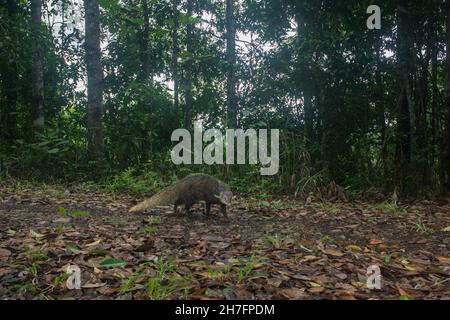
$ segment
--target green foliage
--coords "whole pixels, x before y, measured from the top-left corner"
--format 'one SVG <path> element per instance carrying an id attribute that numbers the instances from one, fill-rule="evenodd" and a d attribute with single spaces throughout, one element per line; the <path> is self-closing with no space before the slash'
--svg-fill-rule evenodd
<path id="1" fill-rule="evenodd" d="M 120 259 L 114 259 L 110 258 L 112 259 L 106 259 L 102 261 L 99 265 L 100 268 L 112 268 L 123 267 L 126 265 L 125 261 L 124 261 Z"/>
<path id="2" fill-rule="evenodd" d="M 65 131 L 57 128 L 48 128 L 41 133 L 37 133 L 34 142 L 28 142 L 22 139 L 18 139 L 15 144 L 11 146 L 10 154 L 3 159 L 10 174 L 16 174 L 20 172 L 20 175 L 31 178 L 40 178 L 48 176 L 48 172 L 59 175 L 77 176 L 77 166 L 81 166 L 79 162 L 82 152 L 78 145 L 68 137 Z"/>
<path id="3" fill-rule="evenodd" d="M 281 236 L 277 234 L 272 234 L 271 232 L 267 232 L 264 234 L 263 241 L 264 243 L 276 249 L 278 249 L 280 248 L 282 244 L 282 240 Z"/>
<path id="4" fill-rule="evenodd" d="M 418 215 L 416 219 L 416 220 L 411 222 L 415 227 L 416 232 L 418 232 L 424 235 L 431 235 L 435 232 L 433 228 L 429 227 L 423 220 L 422 216 L 420 215 Z"/>
<path id="5" fill-rule="evenodd" d="M 304 196 L 310 193 L 318 193 L 320 192 L 320 188 L 326 186 L 330 182 L 329 177 L 323 172 L 325 171 L 321 171 L 309 176 L 303 177 L 297 184 L 295 194 L 303 195 Z"/>
<path id="6" fill-rule="evenodd" d="M 319 203 L 319 207 L 326 212 L 331 214 L 335 214 L 339 213 L 339 210 L 337 206 L 331 203 L 325 202 L 323 201 Z"/>
<path id="7" fill-rule="evenodd" d="M 183 278 L 179 276 L 172 275 L 175 267 L 172 259 L 165 261 L 162 259 L 158 259 L 156 263 L 158 268 L 156 276 L 149 278 L 147 285 L 148 297 L 152 300 L 160 300 L 167 299 L 172 293 L 176 291 L 181 284 L 185 282 Z"/>
<path id="8" fill-rule="evenodd" d="M 65 217 L 80 218 L 89 217 L 92 215 L 88 212 L 75 210 L 76 211 L 70 211 L 66 208 L 61 206 L 58 209 L 59 214 Z"/>
<path id="9" fill-rule="evenodd" d="M 246 261 L 242 263 L 242 266 L 238 267 L 237 271 L 238 279 L 238 283 L 242 283 L 243 282 L 251 276 L 254 277 L 261 277 L 262 275 L 263 274 L 256 273 L 255 270 L 254 270 L 257 264 L 261 263 L 261 259 L 256 256 L 255 254 L 252 254 Z"/>
<path id="10" fill-rule="evenodd" d="M 281 187 L 275 179 L 271 177 L 261 177 L 260 175 L 259 168 L 254 167 L 253 170 L 249 170 L 245 171 L 245 168 L 237 168 L 235 173 L 233 173 L 233 176 L 229 179 L 229 183 L 233 190 L 240 194 L 247 195 L 251 195 L 258 198 L 262 199 L 270 197 L 274 193 L 280 191 Z M 243 175 L 239 174 L 241 171 L 245 172 Z"/>
<path id="11" fill-rule="evenodd" d="M 377 205 L 376 207 L 380 210 L 391 214 L 405 214 L 406 212 L 405 208 L 404 208 L 400 206 L 394 201 L 389 200 L 387 201 L 386 201 Z"/>
<path id="12" fill-rule="evenodd" d="M 125 293 L 130 292 L 133 287 L 135 286 L 136 282 L 140 280 L 143 276 L 146 266 L 146 264 L 143 264 L 138 267 L 138 269 L 130 276 L 131 277 L 127 279 L 124 284 L 121 288 L 120 291 L 121 293 Z"/>
<path id="13" fill-rule="evenodd" d="M 140 176 L 135 175 L 137 170 L 130 168 L 116 175 L 110 180 L 105 183 L 106 190 L 113 192 L 125 192 L 137 195 L 145 195 L 156 192 L 164 186 L 164 184 L 162 180 L 158 174 L 154 172 L 147 172 Z"/>
<path id="14" fill-rule="evenodd" d="M 159 217 L 155 216 L 149 216 L 147 220 L 147 224 L 142 230 L 144 233 L 149 234 L 153 234 L 156 232 L 161 221 Z"/>

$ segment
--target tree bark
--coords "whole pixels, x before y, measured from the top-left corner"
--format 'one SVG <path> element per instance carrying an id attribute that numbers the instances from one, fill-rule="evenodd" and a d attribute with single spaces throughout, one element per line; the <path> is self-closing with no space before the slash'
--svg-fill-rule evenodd
<path id="1" fill-rule="evenodd" d="M 447 0 L 444 6 L 446 17 L 446 53 L 445 74 L 446 78 L 445 83 L 445 90 L 446 94 L 445 99 L 445 127 L 443 143 L 442 167 L 443 175 L 443 188 L 445 192 L 450 192 L 450 0 Z"/>
<path id="2" fill-rule="evenodd" d="M 86 62 L 88 81 L 88 115 L 87 120 L 88 142 L 88 148 L 91 159 L 98 160 L 103 156 L 103 125 L 102 121 L 103 113 L 103 74 L 101 60 L 100 37 L 100 13 L 98 0 L 84 0 L 85 12 L 85 29 L 86 33 L 85 40 Z"/>
<path id="3" fill-rule="evenodd" d="M 297 26 L 297 35 L 299 46 L 303 49 L 297 53 L 299 61 L 297 69 L 296 80 L 298 81 L 302 79 L 300 82 L 301 90 L 303 93 L 304 133 L 306 146 L 310 147 L 313 143 L 314 128 L 313 127 L 314 115 L 313 102 L 313 82 L 311 69 L 309 60 L 312 60 L 312 54 L 310 46 L 305 43 L 307 20 L 306 8 L 299 8 L 300 12 L 295 15 Z"/>
<path id="4" fill-rule="evenodd" d="M 44 96 L 43 63 L 43 55 L 42 42 L 41 27 L 42 5 L 42 0 L 32 0 L 31 3 L 32 30 L 33 40 L 33 59 L 32 82 L 32 110 L 33 124 L 37 127 L 42 127 L 44 124 Z"/>
<path id="5" fill-rule="evenodd" d="M 4 107 L 0 114 L 1 134 L 2 136 L 8 144 L 12 144 L 18 136 L 16 111 L 17 107 L 17 101 L 18 95 L 17 91 L 18 75 L 16 62 L 11 56 L 3 60 L 6 57 L 2 57 L 2 69 L 1 76 L 4 87 Z M 15 44 L 17 40 L 14 28 L 15 18 L 17 12 L 17 4 L 15 0 L 8 0 L 6 3 L 8 18 L 5 24 L 7 28 L 9 37 Z"/>
<path id="6" fill-rule="evenodd" d="M 387 144 L 387 133 L 385 113 L 384 96 L 384 89 L 381 72 L 382 38 L 381 34 L 379 34 L 376 43 L 375 51 L 376 55 L 376 69 L 375 73 L 376 89 L 375 97 L 377 113 L 379 114 L 379 123 L 381 134 L 380 149 L 381 147 L 381 158 L 383 174 L 383 179 L 385 182 L 388 177 L 388 170 L 387 159 L 388 153 Z"/>
<path id="7" fill-rule="evenodd" d="M 414 133 L 415 141 L 415 150 L 416 158 L 415 162 L 417 179 L 416 182 L 422 185 L 429 185 L 431 180 L 430 154 L 429 141 L 429 133 L 427 119 L 427 115 L 429 104 L 429 71 L 431 55 L 431 45 L 429 41 L 427 44 L 425 55 L 421 54 L 420 73 L 417 80 L 416 89 L 417 93 L 415 135 Z"/>
<path id="8" fill-rule="evenodd" d="M 238 125 L 237 120 L 237 115 L 236 78 L 236 30 L 235 25 L 234 4 L 234 0 L 226 0 L 226 29 L 227 33 L 226 38 L 227 42 L 226 57 L 228 70 L 227 79 L 227 105 L 228 127 L 231 128 L 237 128 Z"/>
<path id="9" fill-rule="evenodd" d="M 438 144 L 437 131 L 439 127 L 438 106 L 438 98 L 439 94 L 438 85 L 438 42 L 436 22 L 433 22 L 433 35 L 431 53 L 431 82 L 432 92 L 431 115 L 431 140 L 432 146 L 430 158 L 431 158 L 431 163 L 434 164 L 436 157 L 436 147 Z"/>
<path id="10" fill-rule="evenodd" d="M 172 37 L 172 74 L 174 85 L 174 107 L 176 115 L 177 123 L 179 120 L 179 80 L 178 67 L 179 47 L 178 40 L 179 18 L 179 10 L 178 6 L 179 4 L 179 0 L 173 0 L 172 5 L 173 24 Z"/>
<path id="11" fill-rule="evenodd" d="M 408 1 L 403 0 L 398 2 L 397 11 L 398 18 L 397 39 L 398 81 L 399 87 L 399 94 L 397 104 L 397 137 L 396 166 L 397 182 L 400 191 L 405 191 L 410 170 L 411 155 L 412 127 L 413 120 L 411 121 L 412 114 L 410 77 L 411 75 L 411 47 L 409 35 L 410 33 L 408 11 Z"/>
<path id="12" fill-rule="evenodd" d="M 194 51 L 194 24 L 189 21 L 186 27 L 186 48 L 188 56 L 185 68 L 184 86 L 185 94 L 185 99 L 184 122 L 184 128 L 189 130 L 192 126 L 191 120 L 192 116 L 193 96 L 192 91 L 192 78 L 193 76 L 192 67 Z M 187 16 L 192 18 L 193 12 L 193 0 L 187 0 Z"/>
<path id="13" fill-rule="evenodd" d="M 141 2 L 143 13 L 143 18 L 144 22 L 142 31 L 141 42 L 141 60 L 142 68 L 140 76 L 142 82 L 147 81 L 150 75 L 149 58 L 149 32 L 150 28 L 149 19 L 149 11 L 148 0 L 141 0 Z"/>

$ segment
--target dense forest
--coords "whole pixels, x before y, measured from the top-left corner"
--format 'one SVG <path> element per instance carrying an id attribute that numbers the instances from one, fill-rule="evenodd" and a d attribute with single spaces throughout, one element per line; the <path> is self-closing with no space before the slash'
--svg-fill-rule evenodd
<path id="1" fill-rule="evenodd" d="M 370 191 L 427 193 L 445 191 L 450 186 L 450 65 L 446 49 L 450 40 L 448 1 L 377 1 L 381 9 L 381 29 L 368 29 L 366 22 L 370 15 L 365 11 L 372 2 L 300 1 L 247 0 L 243 1 L 188 0 L 182 1 L 25 1 L 3 0 L 0 5 L 1 25 L 0 41 L 1 175 L 5 176 L 72 181 L 104 179 L 126 171 L 131 177 L 151 173 L 163 177 L 191 171 L 211 171 L 232 180 L 236 177 L 246 180 L 244 184 L 264 182 L 273 189 L 284 191 L 312 191 L 333 181 L 351 193 Z M 170 160 L 170 133 L 177 128 L 192 128 L 194 120 L 202 120 L 205 128 L 277 128 L 281 130 L 280 171 L 276 177 L 260 178 L 256 169 L 251 167 L 175 167 Z"/>
<path id="2" fill-rule="evenodd" d="M 450 299 L 450 215 L 450 0 L 380 0 L 376 1 L 293 0 L 0 0 L 0 299 L 222 299 L 233 300 L 270 299 Z M 195 164 L 174 162 L 174 151 L 180 141 L 173 139 L 175 131 L 194 136 L 193 147 L 211 151 L 217 157 L 237 158 L 237 163 L 202 162 L 202 153 L 192 152 Z M 268 158 L 276 160 L 275 174 L 264 175 Z M 234 149 L 234 141 L 245 141 L 249 149 Z M 263 143 L 261 134 L 276 132 L 272 137 Z M 219 148 L 211 147 L 222 141 L 225 131 L 226 143 Z M 245 133 L 242 140 L 228 133 Z"/>

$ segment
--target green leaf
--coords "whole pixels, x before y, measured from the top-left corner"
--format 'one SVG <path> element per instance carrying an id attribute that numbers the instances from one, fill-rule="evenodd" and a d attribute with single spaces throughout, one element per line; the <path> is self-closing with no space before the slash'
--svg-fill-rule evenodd
<path id="1" fill-rule="evenodd" d="M 99 267 L 104 268 L 125 267 L 124 266 L 126 265 L 125 261 L 118 259 L 106 259 L 100 263 Z"/>
<path id="2" fill-rule="evenodd" d="M 321 287 L 321 285 L 317 283 L 313 282 L 309 282 L 310 286 L 313 288 L 317 288 Z"/>
<path id="3" fill-rule="evenodd" d="M 399 300 L 413 300 L 415 299 L 409 296 L 403 295 L 399 297 Z"/>
<path id="4" fill-rule="evenodd" d="M 52 142 L 50 141 L 44 141 L 37 144 L 39 147 L 42 147 L 47 145 Z"/>
<path id="5" fill-rule="evenodd" d="M 53 148 L 55 149 L 48 150 L 47 153 L 50 154 L 55 154 L 59 152 L 60 150 L 57 148 Z"/>
<path id="6" fill-rule="evenodd" d="M 68 250 L 73 253 L 78 254 L 85 254 L 88 252 L 79 249 L 75 244 L 68 244 L 67 247 Z"/>
<path id="7" fill-rule="evenodd" d="M 33 231 L 35 230 L 30 229 L 30 232 L 31 236 L 37 239 L 39 239 L 45 237 L 45 234 L 40 234 L 40 233 Z"/>
<path id="8" fill-rule="evenodd" d="M 64 207 L 60 206 L 58 209 L 58 211 L 61 215 L 66 216 L 68 215 L 68 210 Z"/>
<path id="9" fill-rule="evenodd" d="M 120 7 L 118 1 L 119 0 L 99 0 L 99 5 L 103 8 L 109 10 L 116 10 L 116 11 L 120 9 Z"/>
<path id="10" fill-rule="evenodd" d="M 448 226 L 446 227 L 441 231 L 447 232 L 450 232 L 450 226 Z"/>
<path id="11" fill-rule="evenodd" d="M 258 204 L 260 206 L 267 206 L 265 207 L 270 206 L 270 203 L 267 201 L 259 201 Z"/>
<path id="12" fill-rule="evenodd" d="M 75 211 L 70 214 L 70 216 L 72 216 L 74 218 L 88 217 L 92 215 L 88 212 L 82 211 Z"/>

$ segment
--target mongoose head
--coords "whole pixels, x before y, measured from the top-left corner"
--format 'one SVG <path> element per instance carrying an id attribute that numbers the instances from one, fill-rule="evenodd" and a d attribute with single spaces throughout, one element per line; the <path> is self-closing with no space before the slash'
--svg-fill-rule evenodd
<path id="1" fill-rule="evenodd" d="M 227 190 L 219 193 L 219 195 L 215 195 L 220 201 L 222 204 L 229 205 L 231 204 L 232 197 L 233 195 L 231 191 Z"/>

